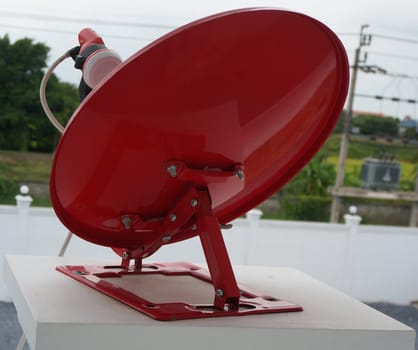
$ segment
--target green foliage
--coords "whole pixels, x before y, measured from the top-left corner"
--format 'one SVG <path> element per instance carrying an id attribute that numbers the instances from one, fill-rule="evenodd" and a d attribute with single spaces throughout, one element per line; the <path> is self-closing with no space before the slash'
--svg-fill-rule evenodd
<path id="1" fill-rule="evenodd" d="M 50 199 L 51 198 L 35 197 L 34 196 L 33 201 L 31 204 L 32 207 L 51 207 L 52 205 Z"/>
<path id="2" fill-rule="evenodd" d="M 399 121 L 392 117 L 379 117 L 368 115 L 360 115 L 355 117 L 352 121 L 352 125 L 360 128 L 360 133 L 367 135 L 379 135 L 395 137 L 399 134 Z"/>
<path id="3" fill-rule="evenodd" d="M 344 185 L 350 187 L 361 187 L 361 168 L 357 166 L 354 166 L 349 172 L 347 168 L 346 169 L 344 180 Z"/>
<path id="4" fill-rule="evenodd" d="M 342 133 L 343 131 L 344 119 L 347 113 L 347 111 L 345 110 L 343 110 L 340 115 L 338 120 L 333 130 L 333 133 Z"/>
<path id="5" fill-rule="evenodd" d="M 320 151 L 294 178 L 284 189 L 286 192 L 294 195 L 300 194 L 321 196 L 326 195 L 328 187 L 334 183 L 336 174 L 333 164 L 327 163 L 325 153 Z"/>
<path id="6" fill-rule="evenodd" d="M 325 222 L 329 221 L 331 197 L 318 196 L 301 195 L 297 197 L 286 197 L 281 203 L 279 215 L 279 219 L 293 220 L 316 221 L 320 221 Z"/>
<path id="7" fill-rule="evenodd" d="M 334 184 L 336 174 L 334 165 L 326 162 L 326 157 L 323 151 L 317 154 L 294 178 L 294 179 L 285 186 L 280 195 L 281 201 L 279 216 L 281 219 L 315 221 L 328 221 L 329 217 L 329 210 L 330 198 L 327 192 L 327 188 Z"/>
<path id="8" fill-rule="evenodd" d="M 18 193 L 19 189 L 19 185 L 17 181 L 7 179 L 1 175 L 0 176 L 0 203 L 5 204 L 15 204 L 15 198 L 14 198 Z"/>
<path id="9" fill-rule="evenodd" d="M 381 152 L 387 153 L 395 156 L 398 160 L 407 162 L 418 163 L 418 146 L 411 144 L 398 144 L 394 143 L 390 144 L 387 141 L 386 143 L 378 142 L 362 138 L 351 136 L 348 149 L 348 158 L 355 159 L 361 159 L 374 156 Z M 335 134 L 330 136 L 323 148 L 326 148 L 329 156 L 337 156 L 338 158 L 341 139 L 340 135 Z"/>
<path id="10" fill-rule="evenodd" d="M 0 39 L 0 148 L 4 149 L 25 151 L 30 150 L 48 152 L 52 151 L 58 138 L 58 134 L 45 116 L 39 101 L 39 87 L 43 74 L 49 50 L 47 46 L 41 43 L 34 43 L 31 39 L 25 38 L 12 43 L 7 35 Z M 70 84 L 59 82 L 56 77 L 52 76 L 48 86 L 47 98 L 51 108 L 61 121 L 65 122 L 79 104 L 76 88 Z"/>
<path id="11" fill-rule="evenodd" d="M 414 140 L 418 139 L 418 133 L 415 127 L 411 127 L 413 128 L 407 128 L 403 134 L 403 137 L 406 139 L 410 140 Z"/>

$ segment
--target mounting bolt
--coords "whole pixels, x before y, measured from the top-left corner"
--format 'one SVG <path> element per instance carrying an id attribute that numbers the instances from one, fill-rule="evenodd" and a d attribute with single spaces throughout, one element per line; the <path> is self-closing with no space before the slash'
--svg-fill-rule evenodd
<path id="1" fill-rule="evenodd" d="M 240 167 L 235 173 L 235 174 L 240 180 L 244 180 L 244 173 L 242 169 Z"/>
<path id="2" fill-rule="evenodd" d="M 224 291 L 221 289 L 217 289 L 215 292 L 216 297 L 223 297 L 224 295 Z"/>
<path id="3" fill-rule="evenodd" d="M 194 198 L 192 199 L 191 199 L 190 203 L 192 207 L 196 207 L 198 204 L 198 200 Z"/>
<path id="4" fill-rule="evenodd" d="M 195 224 L 194 224 L 191 226 L 191 230 L 194 231 L 198 230 L 197 229 L 197 225 Z"/>
<path id="5" fill-rule="evenodd" d="M 167 169 L 167 170 L 171 177 L 175 178 L 177 175 L 177 166 L 173 164 L 173 165 L 168 166 Z"/>
<path id="6" fill-rule="evenodd" d="M 166 234 L 168 235 L 166 235 L 162 237 L 162 241 L 165 243 L 169 242 L 171 239 L 170 235 Z"/>
<path id="7" fill-rule="evenodd" d="M 176 221 L 177 217 L 175 213 L 172 213 L 171 215 L 170 213 L 169 220 L 172 222 Z"/>
<path id="8" fill-rule="evenodd" d="M 131 227 L 131 219 L 128 215 L 124 215 L 121 220 L 123 225 L 126 230 L 129 230 Z"/>
<path id="9" fill-rule="evenodd" d="M 230 224 L 222 224 L 220 225 L 220 229 L 223 230 L 231 229 L 233 226 L 233 225 L 229 223 Z"/>
<path id="10" fill-rule="evenodd" d="M 78 275 L 87 275 L 87 273 L 83 271 L 79 270 L 73 270 L 72 273 Z"/>
<path id="11" fill-rule="evenodd" d="M 122 253 L 122 258 L 125 259 L 129 259 L 130 255 L 129 252 L 125 251 Z"/>

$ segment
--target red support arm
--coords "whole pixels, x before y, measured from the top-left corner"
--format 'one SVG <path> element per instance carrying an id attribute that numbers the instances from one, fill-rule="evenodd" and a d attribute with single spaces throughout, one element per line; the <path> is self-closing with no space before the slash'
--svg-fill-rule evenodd
<path id="1" fill-rule="evenodd" d="M 213 216 L 210 197 L 208 191 L 199 191 L 199 209 L 197 213 L 197 227 L 204 252 L 215 291 L 214 307 L 218 309 L 225 310 L 234 311 L 238 310 L 240 293 L 232 268 L 217 218 Z"/>

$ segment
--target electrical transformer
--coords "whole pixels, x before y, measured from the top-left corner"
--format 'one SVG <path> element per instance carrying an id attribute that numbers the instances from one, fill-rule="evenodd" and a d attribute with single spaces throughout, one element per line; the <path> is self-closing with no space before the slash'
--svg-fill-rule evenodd
<path id="1" fill-rule="evenodd" d="M 361 175 L 361 179 L 362 187 L 367 189 L 376 190 L 383 190 L 387 191 L 396 190 L 399 185 L 400 179 L 401 170 L 400 166 L 400 162 L 395 160 L 380 159 L 374 158 L 366 158 L 362 164 Z"/>

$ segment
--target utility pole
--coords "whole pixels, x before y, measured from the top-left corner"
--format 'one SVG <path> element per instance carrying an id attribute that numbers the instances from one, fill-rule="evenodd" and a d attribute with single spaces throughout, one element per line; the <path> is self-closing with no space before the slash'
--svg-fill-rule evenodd
<path id="1" fill-rule="evenodd" d="M 351 123 L 353 111 L 353 106 L 358 69 L 360 68 L 359 64 L 366 61 L 367 57 L 367 52 L 361 60 L 360 56 L 362 46 L 369 46 L 371 42 L 371 35 L 362 33 L 369 25 L 362 25 L 359 34 L 360 37 L 359 44 L 355 51 L 354 63 L 352 67 L 353 69 L 351 77 L 350 88 L 348 99 L 347 112 L 344 117 L 343 130 L 341 137 L 339 160 L 335 185 L 333 190 L 337 190 L 343 186 L 345 171 L 345 162 L 347 157 L 349 138 L 351 127 Z M 334 223 L 338 222 L 341 204 L 341 198 L 337 195 L 333 193 L 330 222 Z"/>

